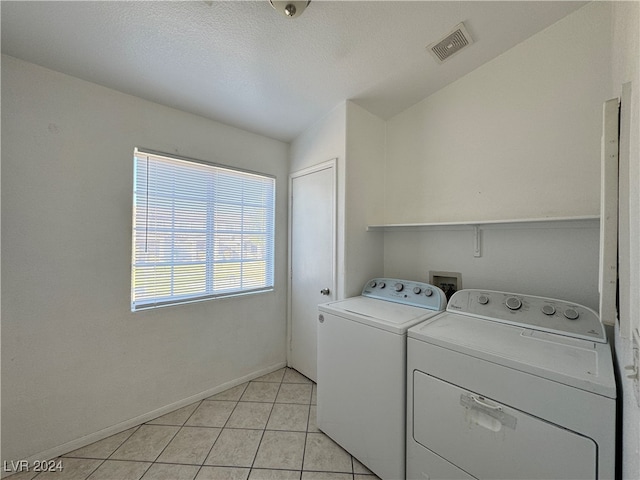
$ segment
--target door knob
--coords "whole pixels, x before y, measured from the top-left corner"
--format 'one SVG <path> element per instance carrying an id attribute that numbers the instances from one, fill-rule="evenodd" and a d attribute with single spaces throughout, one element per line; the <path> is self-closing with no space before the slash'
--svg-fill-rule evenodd
<path id="1" fill-rule="evenodd" d="M 325 288 L 320 291 L 321 294 L 326 296 L 330 295 L 330 290 L 329 288 Z"/>

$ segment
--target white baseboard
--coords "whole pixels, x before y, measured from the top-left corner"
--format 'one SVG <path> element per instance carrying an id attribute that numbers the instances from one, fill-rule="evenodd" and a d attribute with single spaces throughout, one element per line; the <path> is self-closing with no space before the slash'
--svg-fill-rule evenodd
<path id="1" fill-rule="evenodd" d="M 144 423 L 180 408 L 222 392 L 236 386 L 277 370 L 286 366 L 286 362 L 279 363 L 225 383 L 215 387 L 154 410 L 87 435 L 36 454 L 25 459 L 28 465 L 33 465 L 36 461 L 40 462 L 53 459 L 108 437 Z M 14 473 L 2 471 L 0 477 L 3 478 Z"/>

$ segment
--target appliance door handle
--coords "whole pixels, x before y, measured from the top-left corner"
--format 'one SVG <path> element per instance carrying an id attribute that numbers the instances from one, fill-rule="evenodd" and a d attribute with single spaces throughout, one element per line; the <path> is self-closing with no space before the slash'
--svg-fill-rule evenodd
<path id="1" fill-rule="evenodd" d="M 492 405 L 486 402 L 486 399 L 481 396 L 471 395 L 469 396 L 471 400 L 482 408 L 485 409 L 497 411 L 502 411 L 503 409 L 501 405 Z"/>
<path id="2" fill-rule="evenodd" d="M 515 429 L 517 424 L 517 418 L 513 415 L 504 411 L 504 406 L 490 402 L 484 397 L 479 395 L 469 393 L 460 395 L 460 404 L 464 407 L 471 410 L 475 410 L 494 419 L 507 428 Z"/>

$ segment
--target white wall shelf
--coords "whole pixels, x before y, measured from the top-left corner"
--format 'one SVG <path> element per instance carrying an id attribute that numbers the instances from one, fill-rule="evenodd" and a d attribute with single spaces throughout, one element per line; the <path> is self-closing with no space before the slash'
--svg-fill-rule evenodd
<path id="1" fill-rule="evenodd" d="M 465 226 L 474 227 L 488 225 L 511 224 L 522 224 L 552 222 L 563 222 L 582 221 L 599 220 L 600 215 L 586 215 L 584 216 L 558 217 L 526 218 L 514 219 L 471 221 L 441 222 L 419 223 L 395 224 L 388 224 L 368 225 L 367 231 L 415 229 L 438 227 Z"/>

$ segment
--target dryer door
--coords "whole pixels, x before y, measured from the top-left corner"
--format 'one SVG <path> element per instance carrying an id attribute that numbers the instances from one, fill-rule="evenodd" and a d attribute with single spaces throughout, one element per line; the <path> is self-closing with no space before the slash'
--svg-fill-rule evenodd
<path id="1" fill-rule="evenodd" d="M 417 442 L 478 479 L 596 479 L 597 465 L 597 446 L 591 439 L 487 398 L 418 371 L 414 371 L 413 378 L 413 436 Z"/>

